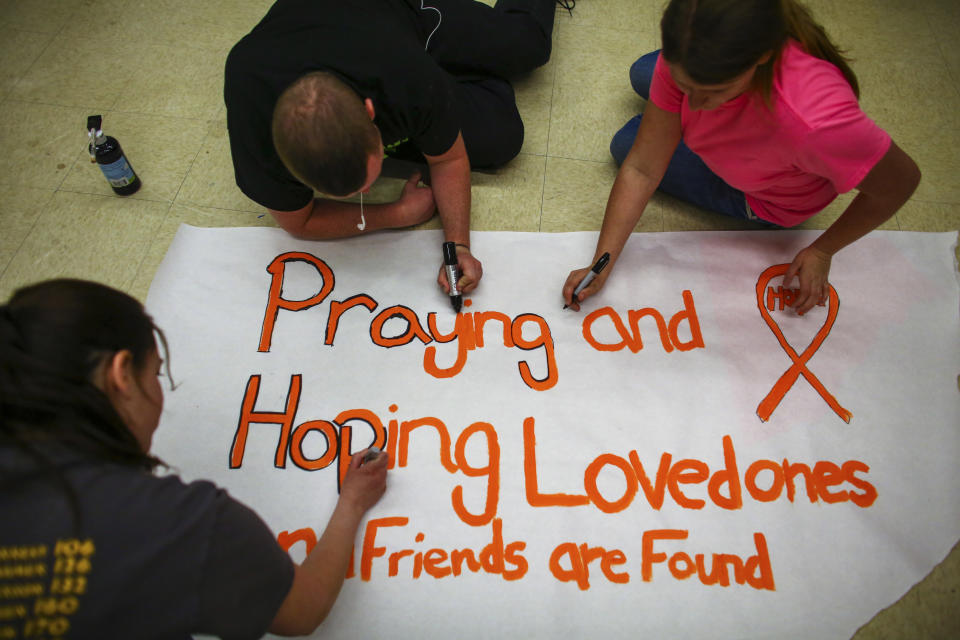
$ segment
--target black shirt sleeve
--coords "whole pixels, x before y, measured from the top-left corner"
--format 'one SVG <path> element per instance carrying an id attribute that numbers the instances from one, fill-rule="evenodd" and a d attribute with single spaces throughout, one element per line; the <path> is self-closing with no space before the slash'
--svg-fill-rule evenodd
<path id="1" fill-rule="evenodd" d="M 278 93 L 276 89 L 268 85 L 255 74 L 246 72 L 250 65 L 244 61 L 244 53 L 236 49 L 228 56 L 225 72 L 224 98 L 227 106 L 228 132 L 237 186 L 245 195 L 266 208 L 281 211 L 295 211 L 307 205 L 313 199 L 313 190 L 296 179 L 282 163 L 274 148 L 270 129 L 274 104 Z"/>

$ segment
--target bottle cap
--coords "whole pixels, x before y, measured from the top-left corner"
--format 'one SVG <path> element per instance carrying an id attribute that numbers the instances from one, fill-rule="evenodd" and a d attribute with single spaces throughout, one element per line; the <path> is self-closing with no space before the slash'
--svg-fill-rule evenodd
<path id="1" fill-rule="evenodd" d="M 89 143 L 88 144 L 88 150 L 90 154 L 90 160 L 92 164 L 96 161 L 95 150 L 97 138 L 102 135 L 102 115 L 90 115 L 87 120 L 87 127 Z"/>

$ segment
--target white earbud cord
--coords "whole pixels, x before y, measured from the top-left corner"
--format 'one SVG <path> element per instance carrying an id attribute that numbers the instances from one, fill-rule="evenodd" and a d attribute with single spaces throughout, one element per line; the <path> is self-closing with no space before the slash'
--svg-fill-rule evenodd
<path id="1" fill-rule="evenodd" d="M 435 11 L 438 15 L 438 22 L 436 27 L 431 32 L 426 41 L 425 50 L 429 47 L 430 40 L 434 34 L 439 28 L 442 21 L 442 14 L 438 8 L 426 6 L 424 4 L 424 0 L 421 0 L 421 11 L 430 10 Z"/>
<path id="2" fill-rule="evenodd" d="M 365 221 L 363 205 L 363 193 L 361 190 L 360 195 L 360 201 L 361 223 L 357 224 L 357 228 L 362 231 L 365 230 Z"/>
<path id="3" fill-rule="evenodd" d="M 439 9 L 432 7 L 424 6 L 424 0 L 421 0 L 421 10 L 432 10 L 436 12 L 438 16 L 438 22 L 435 28 L 431 32 L 426 41 L 425 46 L 425 51 L 429 46 L 430 40 L 439 27 L 442 22 L 442 14 Z M 357 224 L 357 228 L 362 231 L 365 229 L 365 221 L 363 205 L 363 193 L 361 190 L 360 195 L 360 200 L 361 222 Z"/>

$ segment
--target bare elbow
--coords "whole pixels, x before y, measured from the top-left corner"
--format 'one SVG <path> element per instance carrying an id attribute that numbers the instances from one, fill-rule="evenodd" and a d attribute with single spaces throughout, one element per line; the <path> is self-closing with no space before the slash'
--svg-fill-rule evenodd
<path id="1" fill-rule="evenodd" d="M 309 216 L 303 215 L 301 211 L 293 212 L 286 212 L 267 209 L 279 227 L 295 238 L 300 239 L 306 239 L 306 222 Z"/>
<path id="2" fill-rule="evenodd" d="M 314 633 L 319 628 L 326 616 L 325 614 L 320 620 L 303 620 L 292 626 L 285 628 L 284 633 L 279 633 L 278 635 L 293 637 L 308 636 Z"/>
<path id="3" fill-rule="evenodd" d="M 905 200 L 909 199 L 917 188 L 922 178 L 922 174 L 918 166 L 911 156 L 902 150 L 896 143 L 892 143 L 891 149 L 888 153 L 894 160 L 895 174 L 900 178 L 894 182 L 899 185 L 902 191 L 901 196 Z"/>
<path id="4" fill-rule="evenodd" d="M 909 175 L 910 195 L 912 195 L 919 185 L 922 178 L 922 173 L 918 165 L 912 159 L 910 159 L 912 167 Z"/>
<path id="5" fill-rule="evenodd" d="M 281 637 L 296 637 L 312 635 L 320 627 L 328 615 L 332 607 L 332 602 L 329 606 L 325 605 L 318 610 L 312 610 L 308 606 L 294 611 L 282 612 L 271 626 L 270 632 Z"/>

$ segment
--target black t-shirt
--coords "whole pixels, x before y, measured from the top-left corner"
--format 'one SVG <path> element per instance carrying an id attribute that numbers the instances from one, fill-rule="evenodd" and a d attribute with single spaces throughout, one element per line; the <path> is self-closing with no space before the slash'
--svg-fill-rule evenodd
<path id="1" fill-rule="evenodd" d="M 263 637 L 293 583 L 294 565 L 258 515 L 207 481 L 184 483 L 175 476 L 157 477 L 139 469 L 57 454 L 61 460 L 69 460 L 65 477 L 78 496 L 81 527 L 76 529 L 66 494 L 49 474 L 0 491 L 0 638 L 121 638 L 186 640 L 194 633 L 213 634 L 225 640 L 251 640 Z M 0 447 L 0 467 L 7 471 L 25 466 L 23 454 Z"/>
<path id="2" fill-rule="evenodd" d="M 277 156 L 271 137 L 271 120 L 276 99 L 294 80 L 311 71 L 326 71 L 336 74 L 363 98 L 371 98 L 375 109 L 375 121 L 386 146 L 408 139 L 425 155 L 440 155 L 452 146 L 460 129 L 453 110 L 454 80 L 423 50 L 427 37 L 410 0 L 279 0 L 248 35 L 234 46 L 227 59 L 225 77 L 225 98 L 232 155 L 238 187 L 250 198 L 268 208 L 287 212 L 304 207 L 313 196 L 313 190 L 293 177 Z"/>

